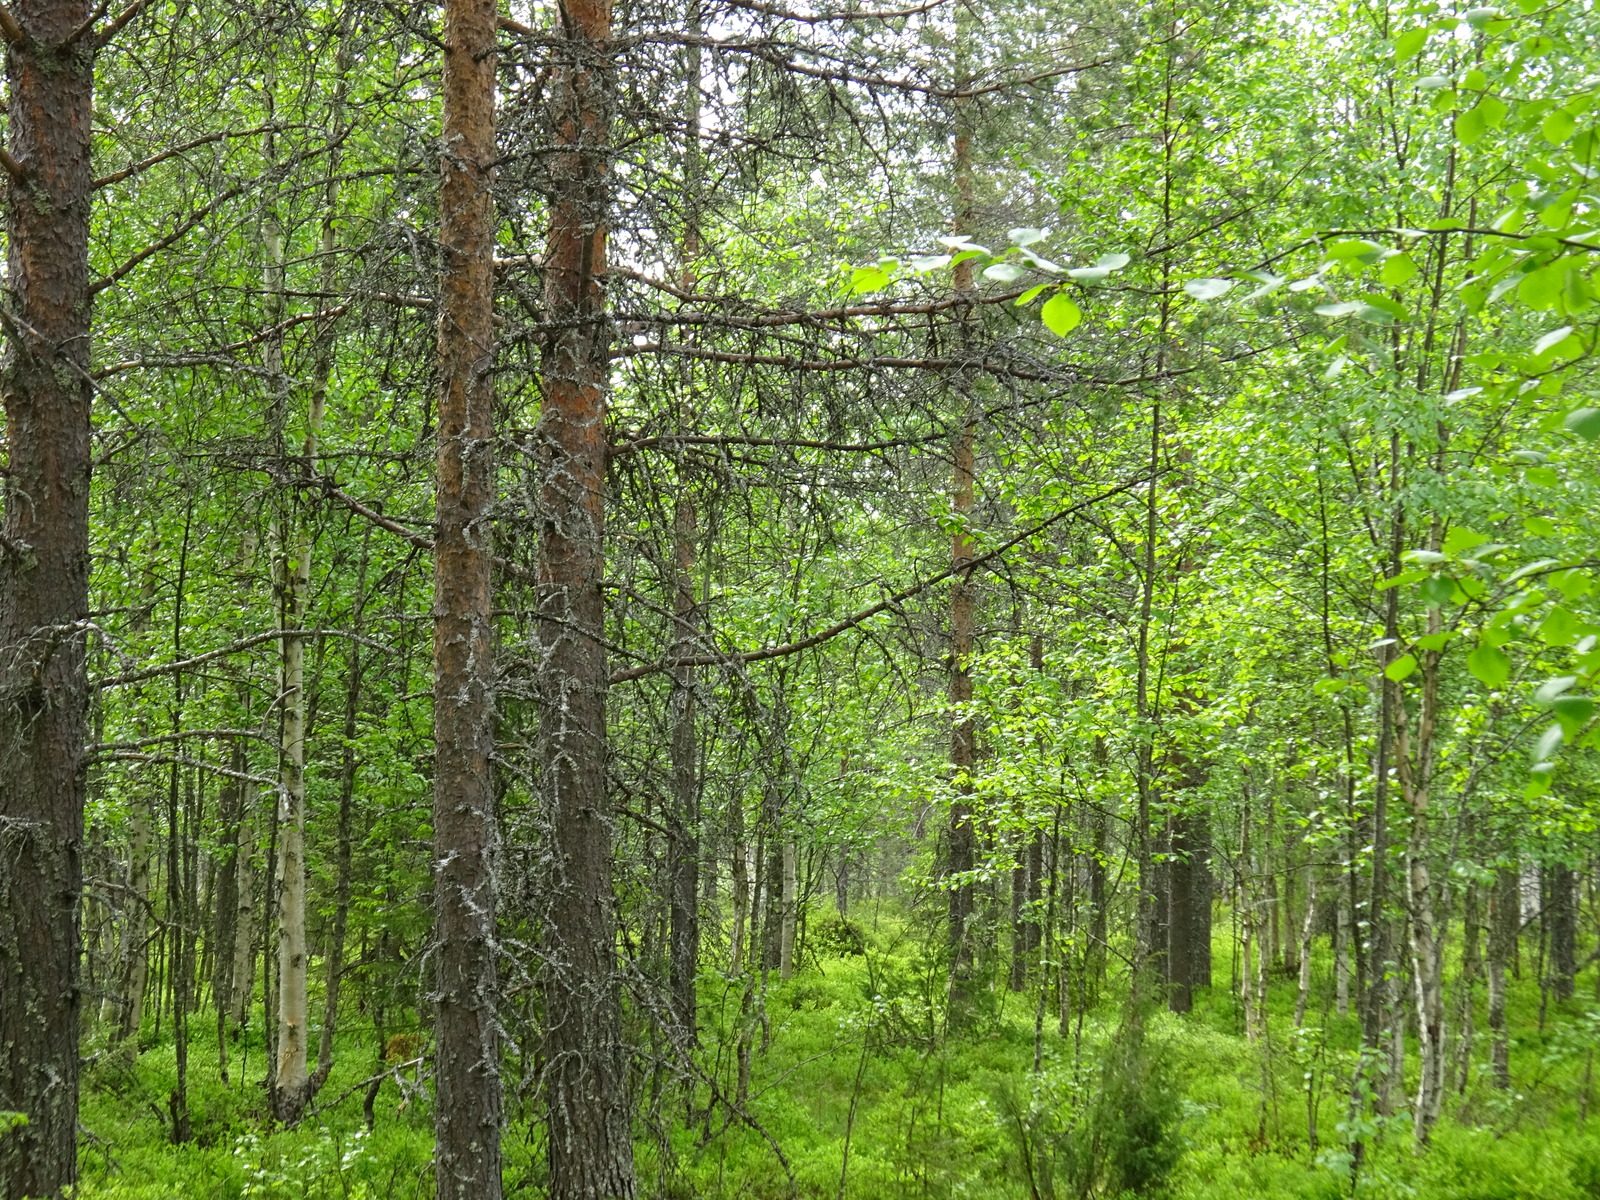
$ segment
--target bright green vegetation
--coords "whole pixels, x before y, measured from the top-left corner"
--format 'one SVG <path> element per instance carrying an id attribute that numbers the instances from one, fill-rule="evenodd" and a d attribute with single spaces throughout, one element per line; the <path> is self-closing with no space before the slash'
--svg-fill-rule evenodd
<path id="1" fill-rule="evenodd" d="M 1044 1020 L 1040 1071 L 1032 1071 L 1036 1016 L 1031 996 L 1001 992 L 967 1038 L 942 1036 L 940 1008 L 924 1001 L 940 975 L 899 913 L 868 904 L 857 914 L 867 953 L 814 958 L 786 984 L 772 979 L 763 1001 L 769 1044 L 753 1056 L 746 1109 L 759 1129 L 704 1108 L 708 1088 L 696 1087 L 690 1123 L 680 1093 L 662 1091 L 637 1130 L 642 1188 L 661 1197 L 838 1197 L 860 1198 L 1109 1196 L 1120 1173 L 1144 1182 L 1129 1193 L 1211 1200 L 1248 1196 L 1334 1199 L 1352 1194 L 1344 1150 L 1359 1029 L 1333 1012 L 1332 963 L 1320 954 L 1314 968 L 1317 1025 L 1294 1029 L 1292 986 L 1273 982 L 1268 1040 L 1254 1047 L 1242 1036 L 1240 1007 L 1225 986 L 1202 994 L 1188 1017 L 1149 1010 L 1136 1028 L 1120 1005 L 1105 1004 L 1060 1032 L 1055 1012 Z M 85 1098 L 84 1200 L 166 1200 L 171 1197 L 379 1198 L 431 1197 L 431 1109 L 425 1094 L 387 1079 L 378 1095 L 370 1133 L 361 1112 L 372 1063 L 371 1031 L 353 1023 L 326 1088 L 331 1106 L 292 1130 L 271 1128 L 256 1068 L 227 1087 L 217 1081 L 215 1053 L 197 1040 L 190 1083 L 196 1140 L 174 1147 L 162 1109 L 174 1076 L 170 1041 L 147 1046 L 134 1065 L 110 1055 L 96 1061 Z M 1528 978 L 1512 987 L 1514 1094 L 1491 1088 L 1479 1048 L 1427 1155 L 1415 1153 L 1405 1116 L 1371 1124 L 1372 1150 L 1353 1194 L 1426 1200 L 1586 1200 L 1600 1195 L 1600 1080 L 1593 1079 L 1595 1005 L 1581 1000 L 1550 1010 L 1540 1031 L 1538 986 Z M 704 1062 L 724 1064 L 718 1086 L 736 1087 L 737 987 L 707 983 Z M 543 1180 L 538 1126 L 515 1122 L 507 1134 L 507 1192 L 537 1194 Z M 1307 1136 L 1312 1091 L 1319 1141 Z"/>

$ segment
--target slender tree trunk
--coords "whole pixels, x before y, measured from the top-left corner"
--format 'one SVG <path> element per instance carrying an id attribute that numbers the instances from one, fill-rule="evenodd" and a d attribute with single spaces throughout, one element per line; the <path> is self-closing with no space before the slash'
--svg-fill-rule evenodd
<path id="1" fill-rule="evenodd" d="M 1545 866 L 1542 874 L 1543 906 L 1550 927 L 1549 976 L 1551 992 L 1558 1001 L 1570 1000 L 1574 994 L 1576 970 L 1576 932 L 1577 918 L 1573 869 L 1563 864 Z"/>
<path id="2" fill-rule="evenodd" d="M 74 35 L 92 17 L 86 0 L 19 0 L 10 8 L 23 37 L 7 50 L 7 356 L 0 372 L 7 428 L 4 520 L 0 535 L 0 878 L 0 1108 L 28 1113 L 29 1124 L 0 1138 L 0 1195 L 54 1197 L 76 1181 L 80 1013 L 80 928 L 87 702 L 85 627 L 88 614 L 90 448 L 90 290 L 88 258 L 94 35 Z"/>
<path id="3" fill-rule="evenodd" d="M 778 967 L 781 979 L 786 981 L 793 975 L 798 913 L 798 849 L 794 840 L 786 839 L 782 844 L 780 853 L 781 871 L 781 906 L 780 910 Z"/>
<path id="4" fill-rule="evenodd" d="M 552 1200 L 631 1200 L 635 1189 L 630 1111 L 622 1039 L 611 855 L 611 817 L 605 781 L 607 664 L 603 640 L 603 542 L 606 459 L 606 394 L 610 371 L 610 324 L 604 297 L 610 194 L 608 165 L 613 103 L 610 0 L 565 0 L 547 95 L 551 130 L 549 225 L 545 254 L 545 319 L 554 330 L 544 345 L 541 438 L 546 473 L 542 489 L 540 583 L 551 618 L 540 625 L 546 664 L 541 674 L 542 798 L 552 837 L 552 897 L 545 932 L 545 1073 Z"/>
<path id="5" fill-rule="evenodd" d="M 1312 978 L 1312 950 L 1317 910 L 1317 875 L 1312 867 L 1307 873 L 1306 909 L 1301 928 L 1298 950 L 1298 987 L 1294 1023 L 1297 1028 L 1304 1025 L 1310 997 Z"/>
<path id="6" fill-rule="evenodd" d="M 253 993 L 255 876 L 254 865 L 255 837 L 255 815 L 247 799 L 241 815 L 234 861 L 236 908 L 233 926 L 230 1018 L 236 1028 L 246 1025 Z"/>
<path id="7" fill-rule="evenodd" d="M 352 881 L 352 827 L 355 787 L 359 764 L 355 747 L 363 671 L 360 642 L 352 640 L 349 651 L 350 656 L 343 727 L 335 872 L 335 909 L 327 956 L 324 1013 L 320 1037 L 314 1090 L 320 1090 L 332 1067 L 344 962 L 344 946 L 347 933 Z M 351 621 L 353 633 L 360 635 L 365 597 L 368 554 L 365 544 L 357 574 L 355 598 Z"/>
<path id="8" fill-rule="evenodd" d="M 118 1039 L 136 1038 L 143 1020 L 148 977 L 148 952 L 149 933 L 148 910 L 151 894 L 151 823 L 148 808 L 142 801 L 136 801 L 130 820 L 130 861 L 128 918 L 125 924 L 122 958 L 123 962 L 124 998 L 119 1012 Z"/>
<path id="9" fill-rule="evenodd" d="M 696 983 L 700 945 L 699 917 L 701 841 L 695 705 L 696 672 L 693 667 L 677 667 L 672 674 L 670 745 L 673 807 L 669 817 L 669 987 L 674 1019 L 690 1043 L 696 1039 L 697 1015 Z M 685 292 L 693 292 L 697 281 L 695 265 L 700 253 L 701 129 L 702 48 L 697 42 L 685 48 L 685 105 L 684 200 L 687 210 L 680 281 Z M 698 607 L 693 576 L 698 532 L 698 511 L 685 465 L 680 462 L 679 492 L 673 519 L 675 655 L 692 655 L 698 647 Z M 684 392 L 678 403 L 680 428 L 688 433 L 691 401 L 695 378 L 693 362 L 685 360 Z M 685 23 L 691 38 L 701 34 L 699 0 L 689 0 Z"/>
<path id="10" fill-rule="evenodd" d="M 1438 681 L 1438 652 L 1423 651 L 1422 693 L 1413 755 L 1408 721 L 1399 684 L 1387 681 L 1384 686 L 1396 689 L 1391 705 L 1397 721 L 1395 753 L 1401 789 L 1411 814 L 1407 845 L 1407 899 L 1419 1045 L 1419 1081 L 1413 1112 L 1414 1136 L 1419 1144 L 1427 1144 L 1442 1107 L 1446 1060 L 1442 937 L 1435 921 L 1438 902 L 1430 870 L 1429 806 L 1433 767 Z M 1429 633 L 1437 633 L 1440 623 L 1438 609 L 1429 609 Z"/>
<path id="11" fill-rule="evenodd" d="M 497 840 L 491 759 L 494 727 L 492 591 L 494 472 L 493 297 L 496 28 L 498 13 L 492 0 L 445 0 L 440 220 L 440 295 L 434 587 L 434 833 L 435 1183 L 438 1200 L 497 1200 L 501 1195 L 501 1089 L 497 1016 L 495 858 Z"/>
<path id="12" fill-rule="evenodd" d="M 282 708 L 278 802 L 278 838 L 276 868 L 278 934 L 277 973 L 279 1018 L 272 1100 L 274 1115 L 285 1124 L 297 1123 L 308 1097 L 308 968 L 306 926 L 305 799 L 305 748 L 306 718 L 304 641 L 297 633 L 282 638 L 280 681 Z M 289 525 L 278 571 L 281 629 L 294 631 L 302 627 L 310 581 L 308 539 Z"/>
<path id="13" fill-rule="evenodd" d="M 745 950 L 746 934 L 751 902 L 749 847 L 746 843 L 743 798 L 736 792 L 729 798 L 729 843 L 731 847 L 730 878 L 730 902 L 732 910 L 728 971 L 732 976 L 741 973 Z"/>

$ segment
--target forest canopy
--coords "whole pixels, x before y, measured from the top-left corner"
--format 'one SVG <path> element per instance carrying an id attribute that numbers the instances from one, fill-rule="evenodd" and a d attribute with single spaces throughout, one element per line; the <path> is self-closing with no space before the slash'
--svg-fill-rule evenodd
<path id="1" fill-rule="evenodd" d="M 1208 0 L 1112 7 L 1095 0 L 131 0 L 5 0 L 0 588 L 0 1200 L 185 1196 L 605 1200 L 651 1197 L 1600 1197 L 1594 1058 L 1600 1031 L 1599 525 L 1600 19 L 1589 4 Z"/>

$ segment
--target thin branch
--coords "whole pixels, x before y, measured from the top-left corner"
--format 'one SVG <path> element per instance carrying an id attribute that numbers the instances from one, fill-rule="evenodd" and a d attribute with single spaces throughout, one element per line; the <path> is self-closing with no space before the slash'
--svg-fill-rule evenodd
<path id="1" fill-rule="evenodd" d="M 254 136 L 269 132 L 280 132 L 284 127 L 278 123 L 270 123 L 245 130 L 227 130 L 215 132 L 167 149 L 93 181 L 92 188 L 99 189 L 121 181 L 169 159 L 205 145 L 232 138 Z"/>
<path id="2" fill-rule="evenodd" d="M 814 647 L 854 628 L 925 590 L 958 574 L 967 574 L 998 558 L 1014 547 L 1068 517 L 1150 481 L 1150 473 L 1143 473 L 1093 497 L 1076 503 L 1039 522 L 984 554 L 945 569 L 803 639 L 754 651 L 669 658 L 612 673 L 610 683 L 615 684 L 682 667 L 721 665 L 739 665 L 786 656 Z"/>

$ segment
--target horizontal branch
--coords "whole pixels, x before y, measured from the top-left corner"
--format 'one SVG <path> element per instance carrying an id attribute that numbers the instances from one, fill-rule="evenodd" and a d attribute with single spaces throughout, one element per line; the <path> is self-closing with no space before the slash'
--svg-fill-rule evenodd
<path id="1" fill-rule="evenodd" d="M 803 639 L 754 651 L 704 655 L 681 656 L 615 672 L 610 677 L 610 682 L 616 684 L 683 667 L 723 665 L 740 666 L 753 662 L 788 656 L 819 645 L 855 628 L 925 590 L 959 574 L 968 574 L 1000 557 L 1014 547 L 1072 515 L 1128 491 L 1152 478 L 1151 473 L 1143 473 L 1092 497 L 1074 504 L 1037 523 L 985 553 L 952 566 L 924 580 L 909 586 Z"/>
<path id="2" fill-rule="evenodd" d="M 915 7 L 884 11 L 845 11 L 817 14 L 802 14 L 756 0 L 728 0 L 732 7 L 760 13 L 783 20 L 814 25 L 823 23 L 898 19 L 922 14 L 943 6 L 948 0 L 933 0 Z"/>
<path id="3" fill-rule="evenodd" d="M 226 130 L 214 132 L 167 149 L 131 164 L 120 170 L 94 180 L 92 186 L 95 190 L 121 181 L 172 158 L 202 146 L 231 138 L 254 136 L 269 132 L 280 132 L 286 127 L 278 123 L 269 123 L 244 130 Z"/>
<path id="4" fill-rule="evenodd" d="M 221 648 L 185 659 L 124 673 L 120 675 L 91 680 L 90 686 L 96 689 L 123 686 L 185 671 L 244 651 L 268 642 L 317 636 L 341 637 L 384 652 L 392 652 L 392 648 L 381 643 L 344 630 L 315 628 L 276 630 L 251 635 Z"/>
<path id="5" fill-rule="evenodd" d="M 187 766 L 230 778 L 277 788 L 280 782 L 273 778 L 240 771 L 186 756 L 172 755 L 155 755 L 124 751 L 94 754 L 97 761 L 117 761 L 166 765 Z"/>
<path id="6" fill-rule="evenodd" d="M 92 743 L 86 748 L 92 752 L 127 751 L 138 750 L 150 746 L 188 740 L 208 738 L 226 739 L 237 738 L 271 740 L 259 730 L 250 730 L 219 728 L 213 729 L 186 730 L 180 732 L 121 742 Z"/>

